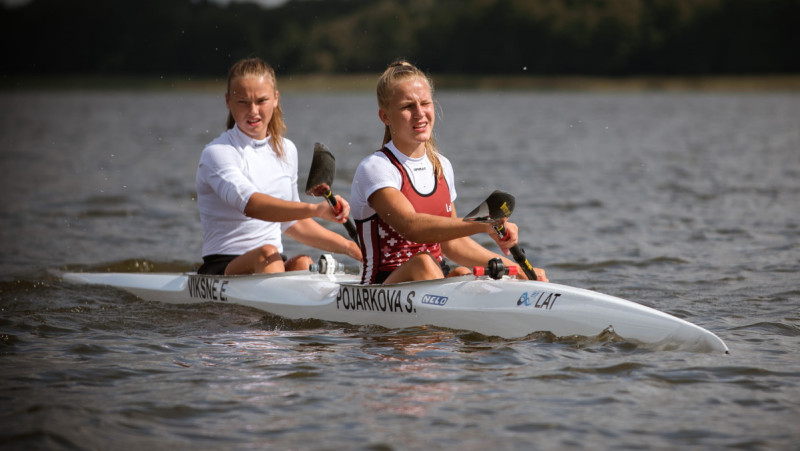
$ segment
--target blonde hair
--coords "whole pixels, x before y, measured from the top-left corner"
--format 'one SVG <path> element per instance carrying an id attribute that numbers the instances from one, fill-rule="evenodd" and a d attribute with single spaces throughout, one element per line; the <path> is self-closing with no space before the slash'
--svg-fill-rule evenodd
<path id="1" fill-rule="evenodd" d="M 228 74 L 227 83 L 227 92 L 230 97 L 231 91 L 231 84 L 233 79 L 250 76 L 266 77 L 272 84 L 274 90 L 277 91 L 277 81 L 274 69 L 267 63 L 259 58 L 253 58 L 241 59 L 231 67 Z M 284 122 L 282 109 L 279 101 L 272 114 L 268 127 L 270 145 L 278 156 L 283 158 L 284 154 L 283 143 L 283 138 L 286 132 L 286 126 Z M 227 129 L 233 128 L 235 124 L 235 120 L 229 110 L 227 121 Z"/>
<path id="2" fill-rule="evenodd" d="M 396 85 L 399 83 L 410 79 L 417 78 L 425 82 L 433 95 L 433 84 L 430 78 L 423 72 L 415 66 L 407 61 L 399 59 L 389 65 L 380 77 L 377 84 L 377 100 L 379 108 L 388 111 L 390 102 Z M 443 171 L 433 133 L 425 144 L 426 154 L 433 166 L 435 176 L 438 178 Z M 386 124 L 382 146 L 385 146 L 391 139 L 391 132 L 390 127 Z"/>

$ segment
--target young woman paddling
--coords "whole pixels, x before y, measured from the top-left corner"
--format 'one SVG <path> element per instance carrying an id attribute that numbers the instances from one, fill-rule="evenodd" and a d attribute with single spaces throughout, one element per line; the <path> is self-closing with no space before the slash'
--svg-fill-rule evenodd
<path id="1" fill-rule="evenodd" d="M 349 203 L 337 196 L 344 208 L 340 215 L 335 215 L 327 201 L 315 204 L 300 202 L 297 185 L 298 156 L 295 145 L 284 137 L 285 129 L 274 70 L 258 57 L 239 61 L 229 71 L 225 102 L 229 111 L 227 130 L 205 147 L 198 166 L 196 185 L 201 220 L 204 231 L 203 264 L 197 271 L 203 274 L 240 274 L 281 272 L 285 270 L 307 269 L 312 262 L 310 256 L 298 256 L 284 261 L 282 239 L 284 233 L 301 243 L 327 251 L 345 254 L 360 261 L 361 252 L 357 244 L 325 228 L 312 219 L 316 217 L 339 223 L 345 222 L 349 213 Z"/>
<path id="2" fill-rule="evenodd" d="M 377 92 L 380 119 L 385 125 L 383 148 L 362 160 L 356 171 L 351 189 L 351 204 L 364 256 L 362 283 L 390 283 L 441 278 L 447 275 L 461 275 L 471 273 L 467 268 L 459 267 L 450 272 L 444 261 L 444 256 L 463 266 L 484 266 L 492 258 L 501 257 L 505 266 L 518 266 L 508 259 L 488 250 L 469 237 L 474 234 L 487 232 L 505 252 L 517 243 L 517 226 L 507 221 L 504 226 L 510 233 L 509 239 L 502 241 L 489 224 L 465 222 L 458 218 L 453 203 L 456 197 L 452 167 L 448 159 L 438 153 L 433 136 L 435 117 L 431 82 L 425 74 L 408 62 L 398 61 L 389 66 L 378 81 Z M 535 268 L 539 280 L 547 280 L 543 270 Z"/>

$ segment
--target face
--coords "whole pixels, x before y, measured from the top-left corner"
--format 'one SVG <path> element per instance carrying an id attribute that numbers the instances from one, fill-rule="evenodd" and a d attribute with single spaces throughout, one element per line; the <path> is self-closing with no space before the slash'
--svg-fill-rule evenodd
<path id="1" fill-rule="evenodd" d="M 268 77 L 258 76 L 246 76 L 232 79 L 230 85 L 230 90 L 225 96 L 227 106 L 239 129 L 253 139 L 262 140 L 266 138 L 268 133 L 268 125 L 278 104 L 279 94 Z"/>
<path id="2" fill-rule="evenodd" d="M 414 78 L 400 82 L 395 86 L 392 96 L 386 109 L 380 108 L 379 116 L 383 123 L 390 127 L 392 139 L 399 150 L 408 155 L 416 157 L 424 154 L 425 144 L 432 136 L 435 118 L 435 110 L 430 87 L 425 81 L 418 78 Z"/>

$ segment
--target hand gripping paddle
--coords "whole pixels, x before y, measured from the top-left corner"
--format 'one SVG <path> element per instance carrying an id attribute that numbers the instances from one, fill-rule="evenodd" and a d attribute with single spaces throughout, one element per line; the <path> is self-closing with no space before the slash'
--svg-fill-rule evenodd
<path id="1" fill-rule="evenodd" d="M 332 153 L 322 143 L 315 143 L 313 156 L 306 187 L 306 194 L 318 197 L 325 197 L 335 213 L 340 214 L 342 210 L 331 190 L 335 172 L 335 159 Z M 358 244 L 358 235 L 354 225 L 349 218 L 344 224 L 351 239 Z"/>
<path id="2" fill-rule="evenodd" d="M 493 223 L 494 230 L 503 239 L 508 239 L 508 233 L 503 224 L 496 223 L 501 219 L 509 217 L 513 211 L 515 203 L 515 199 L 512 195 L 502 191 L 496 190 L 481 204 L 463 218 L 464 221 L 488 223 Z M 514 259 L 520 266 L 525 273 L 529 280 L 538 280 L 532 266 L 525 256 L 524 250 L 516 245 L 509 249 Z"/>

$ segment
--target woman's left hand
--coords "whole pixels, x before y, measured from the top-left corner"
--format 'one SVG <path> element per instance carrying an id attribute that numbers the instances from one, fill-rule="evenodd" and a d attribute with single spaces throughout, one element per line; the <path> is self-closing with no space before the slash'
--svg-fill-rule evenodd
<path id="1" fill-rule="evenodd" d="M 535 274 L 537 278 L 537 281 L 545 282 L 549 282 L 549 280 L 546 275 L 545 270 L 541 268 L 533 268 Z"/>

